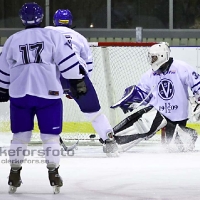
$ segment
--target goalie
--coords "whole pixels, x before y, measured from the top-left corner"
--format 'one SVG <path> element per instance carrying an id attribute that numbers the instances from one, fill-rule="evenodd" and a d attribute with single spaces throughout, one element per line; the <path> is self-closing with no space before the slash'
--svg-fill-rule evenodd
<path id="1" fill-rule="evenodd" d="M 177 151 L 191 151 L 194 149 L 197 138 L 197 132 L 193 129 L 186 127 L 186 124 L 188 120 L 189 112 L 189 101 L 188 86 L 191 90 L 196 100 L 196 108 L 195 113 L 197 117 L 199 112 L 198 107 L 200 100 L 200 77 L 193 67 L 182 61 L 174 60 L 170 55 L 170 49 L 167 43 L 161 42 L 150 47 L 148 54 L 148 58 L 152 69 L 149 69 L 141 78 L 137 86 L 133 85 L 125 89 L 124 95 L 121 100 L 111 107 L 112 108 L 120 107 L 124 113 L 140 108 L 140 106 L 146 106 L 125 119 L 116 126 L 114 128 L 115 138 L 117 142 L 122 148 L 124 152 L 129 149 L 141 141 L 151 137 L 161 128 L 165 127 L 166 135 L 166 142 L 168 147 L 175 146 Z"/>

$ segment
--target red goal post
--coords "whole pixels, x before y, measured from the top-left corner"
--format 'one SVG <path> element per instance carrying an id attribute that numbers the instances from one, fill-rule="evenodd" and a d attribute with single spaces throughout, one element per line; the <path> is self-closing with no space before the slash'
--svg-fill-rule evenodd
<path id="1" fill-rule="evenodd" d="M 155 42 L 89 42 L 90 47 L 94 46 L 105 47 L 110 47 L 108 46 L 112 47 L 116 46 L 121 47 L 149 47 L 157 43 Z"/>

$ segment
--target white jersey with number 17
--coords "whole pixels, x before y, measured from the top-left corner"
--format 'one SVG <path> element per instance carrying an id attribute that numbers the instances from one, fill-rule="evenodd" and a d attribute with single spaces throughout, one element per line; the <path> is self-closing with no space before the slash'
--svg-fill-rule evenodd
<path id="1" fill-rule="evenodd" d="M 61 98 L 63 94 L 63 90 L 60 81 L 60 72 L 65 79 L 79 79 L 83 77 L 80 73 L 79 66 L 80 64 L 74 51 L 63 35 L 56 31 L 42 28 L 29 28 L 11 35 L 5 43 L 0 59 L 0 87 L 8 89 L 8 87 L 10 96 L 16 98 L 25 96 L 26 94 L 49 99 Z"/>

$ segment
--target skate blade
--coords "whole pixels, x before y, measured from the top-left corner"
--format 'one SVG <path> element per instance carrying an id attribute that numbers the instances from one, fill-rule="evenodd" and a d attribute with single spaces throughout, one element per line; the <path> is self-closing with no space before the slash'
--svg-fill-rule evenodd
<path id="1" fill-rule="evenodd" d="M 106 153 L 107 157 L 119 157 L 119 152 L 115 152 L 113 153 Z"/>
<path id="2" fill-rule="evenodd" d="M 60 187 L 56 186 L 53 186 L 53 193 L 55 194 L 59 194 L 60 192 Z"/>
<path id="3" fill-rule="evenodd" d="M 9 194 L 13 194 L 17 191 L 17 187 L 11 186 L 9 186 L 9 192 L 8 190 Z"/>

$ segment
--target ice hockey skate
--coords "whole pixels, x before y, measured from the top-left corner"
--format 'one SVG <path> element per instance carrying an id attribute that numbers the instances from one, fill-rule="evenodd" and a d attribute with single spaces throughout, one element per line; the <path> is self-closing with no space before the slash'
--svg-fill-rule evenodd
<path id="1" fill-rule="evenodd" d="M 63 185 L 63 181 L 58 172 L 58 168 L 60 167 L 55 168 L 55 164 L 48 164 L 47 169 L 48 167 L 48 171 L 50 184 L 53 188 L 53 193 L 56 194 L 60 193 L 60 187 L 64 186 Z"/>
<path id="2" fill-rule="evenodd" d="M 22 167 L 17 169 L 15 168 L 11 168 L 8 180 L 9 189 L 9 193 L 12 194 L 16 192 L 18 187 L 20 187 L 22 182 L 20 175 L 20 170 L 21 172 Z"/>
<path id="3" fill-rule="evenodd" d="M 103 152 L 106 153 L 107 156 L 110 157 L 117 157 L 119 156 L 118 147 L 118 146 L 114 137 L 113 138 L 113 133 L 109 133 L 108 135 L 108 139 L 106 139 L 103 145 Z"/>

